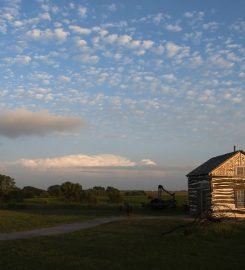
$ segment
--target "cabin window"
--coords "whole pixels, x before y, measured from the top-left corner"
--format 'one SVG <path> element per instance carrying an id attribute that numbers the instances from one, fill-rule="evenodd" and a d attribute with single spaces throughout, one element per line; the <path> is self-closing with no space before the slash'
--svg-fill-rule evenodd
<path id="1" fill-rule="evenodd" d="M 236 208 L 245 208 L 245 190 L 236 190 L 235 192 L 235 196 Z"/>
<path id="2" fill-rule="evenodd" d="M 236 170 L 236 176 L 245 176 L 245 167 L 237 167 Z"/>

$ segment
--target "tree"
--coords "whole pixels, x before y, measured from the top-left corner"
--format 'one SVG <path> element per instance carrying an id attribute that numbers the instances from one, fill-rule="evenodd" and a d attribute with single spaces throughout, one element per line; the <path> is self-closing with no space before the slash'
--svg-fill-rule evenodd
<path id="1" fill-rule="evenodd" d="M 25 186 L 24 188 L 23 186 L 22 192 L 23 190 L 23 194 L 25 198 L 29 198 L 38 197 L 42 195 L 45 191 L 45 190 L 37 188 L 30 186 Z"/>
<path id="2" fill-rule="evenodd" d="M 111 186 L 109 186 L 106 188 L 106 192 L 115 192 L 115 191 L 119 192 L 119 190 Z"/>
<path id="3" fill-rule="evenodd" d="M 62 193 L 62 196 L 66 199 L 72 201 L 79 201 L 80 199 L 80 195 L 82 190 L 82 186 L 80 184 L 76 183 L 72 183 L 68 181 L 64 183 L 63 183 L 60 188 Z"/>
<path id="4" fill-rule="evenodd" d="M 100 186 L 94 186 L 91 191 L 97 196 L 102 196 L 106 194 L 105 188 Z"/>
<path id="5" fill-rule="evenodd" d="M 53 185 L 49 187 L 48 187 L 47 191 L 51 196 L 60 197 L 61 197 L 62 194 L 61 187 L 60 185 Z"/>
<path id="6" fill-rule="evenodd" d="M 80 202 L 92 204 L 96 204 L 97 202 L 97 198 L 93 191 L 94 190 L 85 190 L 87 191 L 82 191 L 80 194 Z"/>
<path id="7" fill-rule="evenodd" d="M 16 189 L 16 187 L 14 179 L 9 176 L 3 175 L 0 174 L 0 196 L 3 196 L 8 194 Z"/>
<path id="8" fill-rule="evenodd" d="M 122 202 L 123 199 L 119 191 L 115 191 L 111 192 L 108 192 L 109 202 L 114 203 L 118 203 Z"/>
<path id="9" fill-rule="evenodd" d="M 100 186 L 95 186 L 94 185 L 93 190 L 100 191 L 105 191 L 105 188 Z"/>
<path id="10" fill-rule="evenodd" d="M 109 198 L 109 201 L 113 203 L 120 203 L 122 201 L 122 197 L 119 190 L 113 187 L 109 186 L 108 186 L 106 190 L 106 192 Z"/>

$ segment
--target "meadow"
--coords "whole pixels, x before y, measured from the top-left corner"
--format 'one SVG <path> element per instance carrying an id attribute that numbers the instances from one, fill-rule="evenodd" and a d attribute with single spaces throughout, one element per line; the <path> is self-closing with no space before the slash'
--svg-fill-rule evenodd
<path id="1" fill-rule="evenodd" d="M 128 269 L 156 270 L 165 269 L 241 269 L 245 262 L 244 250 L 245 236 L 244 225 L 236 224 L 211 224 L 203 228 L 196 228 L 190 235 L 185 235 L 182 230 L 178 230 L 173 233 L 163 236 L 162 233 L 178 225 L 186 223 L 178 221 L 157 219 L 149 219 L 145 220 L 129 217 L 127 220 L 119 222 L 104 225 L 78 232 L 56 236 L 48 237 L 42 237 L 25 240 L 20 240 L 0 242 L 0 268 L 9 270 L 28 269 L 53 269 L 84 269 L 88 270 L 107 269 L 119 270 Z"/>
<path id="2" fill-rule="evenodd" d="M 176 209 L 155 210 L 142 207 L 142 203 L 149 203 L 149 194 L 141 195 L 123 195 L 123 202 L 116 204 L 109 203 L 106 197 L 101 196 L 96 204 L 84 204 L 72 202 L 67 202 L 50 197 L 25 199 L 23 202 L 2 204 L 0 212 L 0 232 L 6 232 L 21 231 L 52 226 L 103 217 L 116 216 L 124 216 L 125 220 L 102 225 L 92 228 L 62 235 L 45 237 L 39 237 L 23 240 L 0 241 L 0 269 L 8 270 L 37 269 L 84 269 L 88 270 L 103 269 L 111 270 L 136 269 L 148 270 L 177 269 L 241 269 L 245 262 L 244 250 L 245 236 L 245 223 L 240 222 L 218 223 L 208 223 L 204 226 L 197 226 L 191 227 L 187 224 L 193 221 L 182 220 L 180 217 L 187 214 L 184 205 L 187 198 L 185 193 L 176 193 L 177 205 Z M 130 203 L 133 207 L 133 211 L 128 217 L 125 211 L 120 211 L 118 207 L 125 202 Z M 180 226 L 180 228 L 164 236 L 163 233 Z M 187 233 L 186 228 L 191 228 Z M 167 216 L 172 216 L 170 220 Z M 144 219 L 145 215 L 149 218 Z"/>
<path id="3" fill-rule="evenodd" d="M 35 197 L 37 198 L 26 199 L 22 202 L 14 202 L 3 204 L 5 203 L 0 204 L 0 232 L 22 231 L 53 226 L 60 224 L 69 223 L 103 217 L 126 215 L 125 211 L 120 211 L 120 206 L 124 204 L 125 202 L 131 204 L 133 208 L 131 215 L 137 216 L 148 215 L 176 215 L 185 214 L 183 203 L 186 199 L 186 194 L 180 194 L 176 196 L 177 204 L 176 210 L 166 209 L 162 211 L 153 211 L 150 209 L 142 207 L 142 203 L 148 203 L 149 201 L 148 195 L 123 196 L 123 201 L 119 203 L 112 203 L 108 202 L 108 198 L 105 196 L 98 196 L 98 202 L 95 204 L 88 204 L 73 202 L 69 202 L 50 197 L 44 198 Z"/>

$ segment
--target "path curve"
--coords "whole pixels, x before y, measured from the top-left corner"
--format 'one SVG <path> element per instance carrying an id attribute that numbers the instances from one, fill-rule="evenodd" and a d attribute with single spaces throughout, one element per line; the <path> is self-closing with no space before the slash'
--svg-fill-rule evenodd
<path id="1" fill-rule="evenodd" d="M 5 233 L 0 233 L 0 241 L 5 240 L 11 240 L 24 239 L 41 236 L 47 236 L 54 235 L 63 234 L 80 230 L 94 227 L 99 225 L 108 223 L 125 219 L 126 218 L 118 217 L 108 217 L 110 218 L 105 218 L 89 220 L 73 223 L 68 224 L 64 224 L 53 227 L 49 227 L 40 229 L 36 229 L 28 231 L 17 232 Z"/>
<path id="2" fill-rule="evenodd" d="M 113 222 L 120 221 L 128 219 L 163 219 L 186 220 L 190 220 L 190 218 L 186 216 L 142 216 L 140 217 L 112 217 L 96 219 L 83 221 L 75 223 L 59 225 L 54 227 L 49 227 L 45 228 L 19 232 L 4 233 L 0 233 L 0 241 L 12 240 L 25 239 L 42 236 L 46 236 L 62 234 L 73 232 L 89 228 L 95 227 L 99 225 L 105 224 Z"/>

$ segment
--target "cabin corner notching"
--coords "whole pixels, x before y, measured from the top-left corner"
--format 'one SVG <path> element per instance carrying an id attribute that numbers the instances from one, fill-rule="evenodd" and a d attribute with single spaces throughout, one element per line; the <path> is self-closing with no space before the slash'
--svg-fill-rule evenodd
<path id="1" fill-rule="evenodd" d="M 211 210 L 214 215 L 220 215 L 228 217 L 241 217 L 245 218 L 245 152 L 241 150 L 218 156 L 210 159 L 192 171 L 187 175 L 188 179 L 188 187 L 190 214 L 194 216 L 199 215 L 206 211 Z"/>

